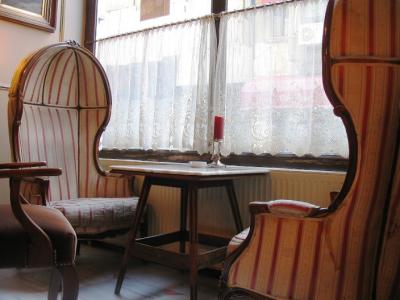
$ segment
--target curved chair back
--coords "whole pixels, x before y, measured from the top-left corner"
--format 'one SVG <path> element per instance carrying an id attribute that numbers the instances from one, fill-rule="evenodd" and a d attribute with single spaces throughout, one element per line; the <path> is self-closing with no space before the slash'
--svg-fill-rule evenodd
<path id="1" fill-rule="evenodd" d="M 48 196 L 50 200 L 73 199 L 80 197 L 124 196 L 129 194 L 129 188 L 126 180 L 123 186 L 116 186 L 123 181 L 103 177 L 104 173 L 98 165 L 98 150 L 100 137 L 110 119 L 111 99 L 108 81 L 102 67 L 95 57 L 90 52 L 73 42 L 68 42 L 48 46 L 34 53 L 20 64 L 14 76 L 10 92 L 9 109 L 9 123 L 12 151 L 15 161 L 46 161 L 49 166 L 62 168 L 63 172 L 62 176 L 50 179 L 50 191 Z M 29 194 L 29 186 L 24 186 L 24 192 Z"/>
<path id="2" fill-rule="evenodd" d="M 381 233 L 385 221 L 384 214 L 388 204 L 396 161 L 396 149 L 399 145 L 400 97 L 400 0 L 329 0 L 325 19 L 323 51 L 323 71 L 324 87 L 337 115 L 342 118 L 347 131 L 350 151 L 350 166 L 344 186 L 334 202 L 328 209 L 297 216 L 274 213 L 270 208 L 280 203 L 275 202 L 250 204 L 252 219 L 249 235 L 239 248 L 228 257 L 222 279 L 222 285 L 225 289 L 221 296 L 228 298 L 233 294 L 252 295 L 283 299 L 370 299 L 373 294 Z M 294 201 L 291 205 L 307 211 L 307 204 Z M 395 251 L 393 242 L 387 249 L 388 253 Z"/>
<path id="3" fill-rule="evenodd" d="M 323 50 L 325 88 L 337 114 L 342 117 L 348 130 L 350 150 L 350 176 L 355 177 L 351 184 L 345 185 L 342 192 L 338 197 L 337 209 L 330 219 L 332 231 L 330 242 L 339 245 L 338 251 L 330 254 L 335 258 L 331 266 L 322 267 L 322 272 L 328 272 L 331 267 L 337 268 L 334 291 L 339 298 L 366 299 L 370 297 L 373 284 L 378 245 L 383 219 L 383 212 L 387 201 L 395 162 L 396 148 L 399 142 L 397 136 L 399 128 L 400 82 L 400 26 L 395 25 L 400 15 L 400 0 L 373 0 L 369 1 L 347 0 L 329 1 L 325 23 L 326 34 Z"/>

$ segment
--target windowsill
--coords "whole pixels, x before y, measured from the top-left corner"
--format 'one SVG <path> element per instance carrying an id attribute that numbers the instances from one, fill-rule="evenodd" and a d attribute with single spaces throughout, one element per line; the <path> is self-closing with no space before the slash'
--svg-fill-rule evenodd
<path id="1" fill-rule="evenodd" d="M 221 161 L 226 164 L 231 165 L 239 165 L 265 167 L 278 170 L 285 170 L 314 171 L 322 171 L 347 172 L 348 160 L 340 157 L 329 156 L 323 157 L 316 157 L 308 156 L 298 157 L 294 155 L 277 155 L 273 156 L 268 154 L 259 155 L 251 154 L 242 154 L 240 155 L 232 154 L 227 157 L 223 157 Z M 203 154 L 201 155 L 196 152 L 184 152 L 164 150 L 159 151 L 149 150 L 101 150 L 99 155 L 100 159 L 108 159 L 143 162 L 185 162 L 198 160 L 205 161 L 210 161 L 211 154 Z"/>

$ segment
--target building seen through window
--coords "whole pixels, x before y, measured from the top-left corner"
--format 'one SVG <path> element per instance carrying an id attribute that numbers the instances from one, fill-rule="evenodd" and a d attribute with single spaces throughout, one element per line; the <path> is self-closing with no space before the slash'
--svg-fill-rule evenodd
<path id="1" fill-rule="evenodd" d="M 98 0 L 97 23 L 97 40 L 105 37 L 139 30 L 152 27 L 194 18 L 210 14 L 211 12 L 211 0 L 121 0 Z M 142 15 L 147 13 L 147 17 Z M 148 7 L 143 7 L 144 4 Z"/>

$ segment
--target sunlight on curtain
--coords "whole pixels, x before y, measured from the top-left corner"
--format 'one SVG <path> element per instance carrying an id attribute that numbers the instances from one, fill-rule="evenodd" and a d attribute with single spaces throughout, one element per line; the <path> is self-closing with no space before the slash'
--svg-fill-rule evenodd
<path id="1" fill-rule="evenodd" d="M 223 154 L 248 152 L 257 153 L 291 153 L 299 156 L 310 154 L 315 156 L 336 154 L 348 157 L 347 137 L 341 120 L 334 116 L 332 107 L 325 95 L 322 83 L 321 51 L 322 31 L 326 0 L 305 0 L 225 15 L 222 16 L 220 23 L 220 42 L 216 70 L 213 107 L 213 114 L 225 115 L 225 137 L 223 145 Z"/>
<path id="2" fill-rule="evenodd" d="M 157 149 L 196 150 L 201 153 L 208 151 L 207 141 L 209 114 L 210 110 L 209 103 L 211 89 L 209 85 L 210 71 L 210 65 L 216 65 L 209 61 L 215 58 L 215 28 L 213 19 L 208 18 L 195 21 L 137 33 L 125 36 L 98 42 L 97 49 L 97 56 L 106 70 L 111 86 L 113 101 L 111 121 L 103 136 L 102 143 L 102 148 L 135 149 Z"/>

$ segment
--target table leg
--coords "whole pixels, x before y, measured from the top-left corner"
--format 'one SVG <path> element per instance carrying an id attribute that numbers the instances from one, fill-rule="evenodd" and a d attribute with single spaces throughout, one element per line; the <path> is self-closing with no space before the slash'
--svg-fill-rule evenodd
<path id="1" fill-rule="evenodd" d="M 182 187 L 181 190 L 181 194 L 180 215 L 180 227 L 181 237 L 180 245 L 179 249 L 180 253 L 185 253 L 185 248 L 186 240 L 184 239 L 182 241 L 182 238 L 186 238 L 185 237 L 186 233 L 187 217 L 187 208 L 188 190 L 186 187 Z"/>
<path id="2" fill-rule="evenodd" d="M 233 217 L 234 219 L 237 232 L 239 232 L 243 231 L 243 227 L 242 223 L 239 209 L 236 195 L 234 187 L 233 182 L 232 180 L 228 180 L 225 185 L 229 200 Z"/>
<path id="3" fill-rule="evenodd" d="M 145 177 L 140 197 L 139 198 L 137 207 L 135 215 L 133 221 L 132 227 L 129 232 L 128 238 L 124 254 L 117 281 L 114 293 L 117 295 L 119 294 L 121 289 L 125 274 L 127 269 L 127 265 L 131 248 L 134 244 L 136 239 L 137 232 L 139 227 L 139 224 L 142 219 L 143 212 L 146 205 L 151 186 L 150 178 Z"/>
<path id="4" fill-rule="evenodd" d="M 198 223 L 197 217 L 198 213 L 197 208 L 197 196 L 198 190 L 197 186 L 193 185 L 189 185 L 188 191 L 189 201 L 189 236 L 190 248 L 189 252 L 190 272 L 190 300 L 197 300 L 197 276 L 198 278 L 197 269 L 197 263 L 198 241 L 197 223 Z"/>

